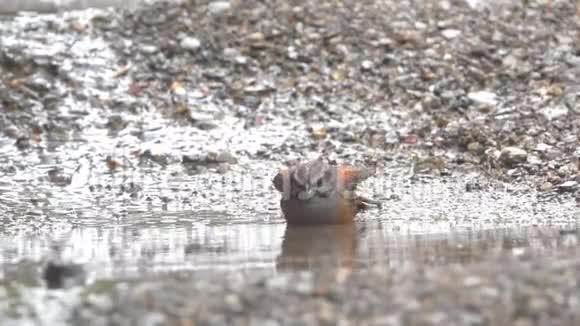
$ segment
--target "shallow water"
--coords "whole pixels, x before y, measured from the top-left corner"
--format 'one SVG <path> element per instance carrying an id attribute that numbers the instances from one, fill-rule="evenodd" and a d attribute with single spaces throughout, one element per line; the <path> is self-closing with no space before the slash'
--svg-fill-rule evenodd
<path id="1" fill-rule="evenodd" d="M 537 227 L 462 230 L 443 233 L 415 233 L 392 226 L 387 222 L 359 222 L 350 226 L 337 226 L 306 228 L 286 228 L 283 223 L 271 222 L 241 223 L 183 224 L 168 223 L 123 227 L 79 227 L 56 236 L 5 236 L 0 242 L 2 249 L 0 265 L 5 266 L 14 265 L 24 258 L 36 261 L 42 259 L 55 250 L 77 262 L 85 263 L 92 276 L 98 279 L 153 277 L 161 273 L 176 272 L 201 272 L 213 270 L 259 270 L 275 272 L 305 269 L 315 271 L 320 268 L 346 266 L 355 270 L 372 266 L 395 267 L 401 264 L 414 263 L 429 265 L 478 262 L 500 255 L 550 255 L 557 252 L 578 250 L 578 232 L 575 225 L 555 228 Z"/>

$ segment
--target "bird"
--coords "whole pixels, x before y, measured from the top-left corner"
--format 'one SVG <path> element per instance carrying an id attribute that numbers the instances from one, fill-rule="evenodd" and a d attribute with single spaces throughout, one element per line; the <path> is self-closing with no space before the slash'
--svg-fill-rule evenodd
<path id="1" fill-rule="evenodd" d="M 291 167 L 280 169 L 273 179 L 274 186 L 281 194 L 280 206 L 284 217 L 288 225 L 313 225 L 336 224 L 347 224 L 353 222 L 357 213 L 363 209 L 373 206 L 380 207 L 380 203 L 356 194 L 355 191 L 359 183 L 367 179 L 370 175 L 367 169 L 351 166 L 335 166 L 328 163 L 322 156 L 314 160 L 300 163 Z"/>

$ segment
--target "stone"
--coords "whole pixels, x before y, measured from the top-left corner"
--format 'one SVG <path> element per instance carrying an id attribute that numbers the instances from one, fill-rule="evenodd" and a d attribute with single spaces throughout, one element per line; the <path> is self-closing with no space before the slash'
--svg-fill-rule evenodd
<path id="1" fill-rule="evenodd" d="M 180 43 L 181 48 L 185 50 L 192 51 L 198 50 L 201 46 L 201 42 L 198 38 L 191 37 L 187 37 L 183 38 Z"/>
<path id="2" fill-rule="evenodd" d="M 511 147 L 506 147 L 501 150 L 501 153 L 499 158 L 501 162 L 502 162 L 508 166 L 512 166 L 526 162 L 528 154 L 526 151 L 518 147 L 514 147 L 510 146 Z"/>

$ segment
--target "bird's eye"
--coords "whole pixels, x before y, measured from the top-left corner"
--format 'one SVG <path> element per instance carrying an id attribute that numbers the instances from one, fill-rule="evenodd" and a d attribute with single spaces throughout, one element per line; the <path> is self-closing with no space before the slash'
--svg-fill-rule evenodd
<path id="1" fill-rule="evenodd" d="M 317 187 L 321 188 L 323 185 L 323 179 L 319 179 L 317 182 Z"/>

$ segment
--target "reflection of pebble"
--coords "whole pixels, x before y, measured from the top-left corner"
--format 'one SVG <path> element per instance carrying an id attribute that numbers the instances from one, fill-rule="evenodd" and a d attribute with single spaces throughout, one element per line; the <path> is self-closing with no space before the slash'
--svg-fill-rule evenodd
<path id="1" fill-rule="evenodd" d="M 62 186 L 65 186 L 70 184 L 72 179 L 70 175 L 68 175 L 64 174 L 64 170 L 60 168 L 53 168 L 47 172 L 48 174 L 48 179 L 51 183 Z"/>
<path id="2" fill-rule="evenodd" d="M 86 272 L 83 266 L 78 264 L 70 264 L 62 263 L 48 262 L 43 271 L 43 278 L 46 282 L 47 288 L 52 289 L 66 288 L 78 285 L 83 285 L 86 280 Z"/>

